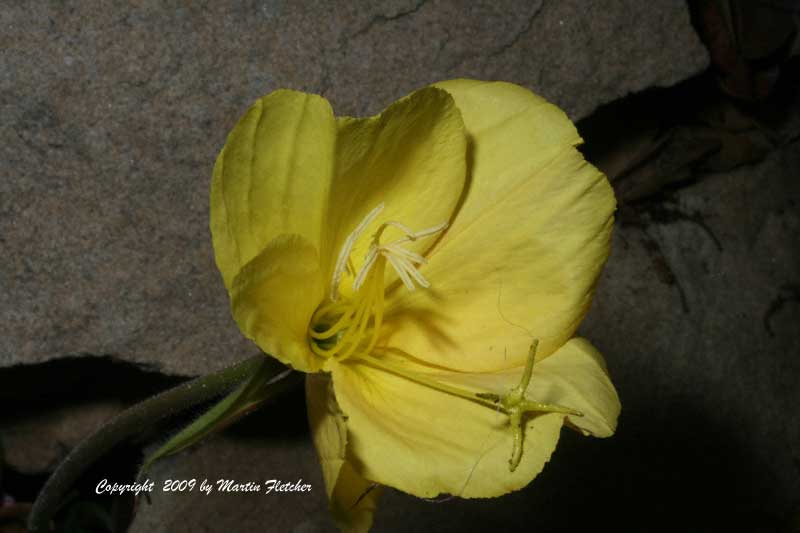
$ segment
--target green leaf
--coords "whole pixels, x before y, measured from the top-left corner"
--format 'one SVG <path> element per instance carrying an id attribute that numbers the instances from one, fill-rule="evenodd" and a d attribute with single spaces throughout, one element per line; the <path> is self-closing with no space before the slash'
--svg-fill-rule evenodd
<path id="1" fill-rule="evenodd" d="M 264 361 L 256 367 L 251 376 L 202 415 L 184 428 L 158 449 L 146 457 L 137 479 L 142 479 L 155 461 L 162 458 L 176 453 L 225 428 L 260 405 L 298 383 L 302 375 L 268 357 L 264 357 Z"/>

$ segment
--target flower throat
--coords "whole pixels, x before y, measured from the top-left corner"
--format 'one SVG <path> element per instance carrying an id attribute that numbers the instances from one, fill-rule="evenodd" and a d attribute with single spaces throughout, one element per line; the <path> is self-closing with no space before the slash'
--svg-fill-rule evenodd
<path id="1" fill-rule="evenodd" d="M 323 357 L 333 357 L 343 361 L 356 354 L 369 354 L 374 348 L 378 340 L 383 317 L 384 303 L 384 276 L 387 262 L 392 266 L 405 286 L 410 290 L 415 290 L 415 283 L 426 288 L 431 285 L 415 266 L 428 263 L 424 257 L 403 247 L 407 243 L 439 233 L 448 227 L 446 222 L 420 231 L 415 231 L 400 222 L 388 221 L 381 224 L 373 236 L 363 263 L 358 272 L 354 271 L 350 255 L 358 239 L 383 210 L 385 206 L 382 202 L 370 212 L 345 240 L 334 267 L 330 290 L 330 301 L 320 306 L 312 317 L 309 333 L 312 351 Z M 346 272 L 353 276 L 353 297 L 342 297 L 339 290 Z M 379 241 L 387 227 L 395 227 L 403 233 L 403 237 L 384 244 Z"/>

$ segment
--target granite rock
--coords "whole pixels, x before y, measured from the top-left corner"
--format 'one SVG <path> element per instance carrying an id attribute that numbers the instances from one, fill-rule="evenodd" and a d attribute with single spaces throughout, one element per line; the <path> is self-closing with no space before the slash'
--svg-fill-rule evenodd
<path id="1" fill-rule="evenodd" d="M 617 452 L 618 464 L 602 468 L 607 476 L 627 479 L 602 483 L 611 494 L 597 502 L 598 509 L 617 500 L 643 500 L 648 506 L 631 514 L 680 529 L 683 517 L 700 517 L 704 522 L 691 525 L 699 530 L 779 530 L 800 517 L 800 392 L 796 385 L 800 370 L 800 338 L 796 326 L 800 317 L 800 185 L 795 177 L 800 164 L 800 144 L 797 137 L 770 154 L 763 162 L 722 173 L 708 174 L 632 218 L 620 211 L 612 245 L 612 254 L 600 283 L 593 309 L 581 329 L 605 354 L 623 403 Z M 737 502 L 735 511 L 728 509 L 731 501 Z M 626 478 L 634 472 L 639 479 Z"/>
<path id="2" fill-rule="evenodd" d="M 36 474 L 53 470 L 79 442 L 98 429 L 121 410 L 122 406 L 117 401 L 109 400 L 59 406 L 40 413 L 35 417 L 17 418 L 0 422 L 0 443 L 3 452 L 2 457 L 3 463 L 21 473 Z"/>
<path id="3" fill-rule="evenodd" d="M 227 298 L 214 265 L 207 226 L 209 174 L 217 152 L 239 115 L 256 98 L 276 88 L 287 87 L 325 94 L 340 114 L 371 114 L 405 93 L 436 80 L 453 77 L 505 79 L 530 87 L 561 105 L 575 119 L 583 117 L 599 105 L 633 91 L 673 84 L 704 69 L 708 59 L 692 28 L 684 3 L 618 0 L 588 5 L 579 0 L 552 2 L 334 2 L 245 1 L 232 3 L 116 2 L 111 5 L 95 1 L 7 3 L 0 8 L 0 117 L 0 325 L 0 366 L 37 363 L 71 354 L 110 355 L 172 374 L 193 375 L 217 369 L 257 351 L 239 333 L 229 315 Z"/>

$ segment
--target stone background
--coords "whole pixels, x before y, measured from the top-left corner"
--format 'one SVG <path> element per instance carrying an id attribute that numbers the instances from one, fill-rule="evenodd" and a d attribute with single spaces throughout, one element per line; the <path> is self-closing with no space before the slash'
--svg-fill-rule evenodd
<path id="1" fill-rule="evenodd" d="M 337 2 L 250 1 L 232 2 L 6 2 L 0 6 L 0 396 L 0 429 L 6 464 L 16 472 L 34 474 L 50 470 L 76 441 L 125 403 L 178 379 L 216 370 L 257 352 L 231 322 L 224 288 L 214 265 L 207 224 L 209 175 L 228 130 L 254 99 L 280 86 L 322 93 L 338 114 L 368 115 L 420 86 L 451 77 L 502 79 L 525 85 L 561 106 L 578 122 L 601 106 L 646 89 L 673 86 L 708 69 L 710 60 L 683 2 L 643 2 L 636 0 Z M 583 331 L 604 351 L 624 405 L 618 435 L 607 441 L 586 440 L 567 432 L 546 471 L 526 490 L 493 501 L 424 502 L 388 490 L 377 516 L 375 531 L 497 529 L 555 531 L 589 527 L 622 530 L 719 530 L 736 523 L 781 527 L 800 515 L 800 459 L 798 302 L 800 298 L 798 144 L 791 130 L 760 163 L 710 175 L 671 194 L 665 206 L 687 216 L 669 220 L 650 214 L 617 224 L 611 257 Z M 282 400 L 278 411 L 256 414 L 225 435 L 156 466 L 155 476 L 251 479 L 256 474 L 311 481 L 316 490 L 306 497 L 156 495 L 152 505 L 141 505 L 131 531 L 329 531 L 319 468 L 305 426 L 302 394 Z"/>
<path id="2" fill-rule="evenodd" d="M 113 9 L 104 2 L 23 2 L 0 10 L 3 52 L 0 79 L 2 113 L 0 231 L 5 255 L 0 267 L 0 321 L 7 329 L 0 341 L 0 364 L 35 363 L 72 354 L 110 355 L 174 374 L 193 375 L 218 369 L 252 352 L 228 317 L 227 300 L 214 265 L 207 226 L 209 175 L 228 131 L 253 100 L 281 86 L 319 92 L 330 98 L 337 114 L 375 114 L 397 98 L 431 82 L 452 77 L 512 80 L 534 89 L 564 107 L 577 120 L 601 104 L 652 85 L 671 85 L 707 66 L 707 54 L 689 25 L 687 9 L 667 2 L 650 9 L 637 0 L 611 2 L 589 11 L 576 0 L 569 2 L 404 3 L 236 2 L 233 7 L 200 7 L 190 2 L 121 2 Z"/>

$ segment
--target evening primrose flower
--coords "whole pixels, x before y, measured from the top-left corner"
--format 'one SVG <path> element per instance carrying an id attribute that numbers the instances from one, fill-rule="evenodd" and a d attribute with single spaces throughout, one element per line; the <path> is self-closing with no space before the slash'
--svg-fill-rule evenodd
<path id="1" fill-rule="evenodd" d="M 234 128 L 215 164 L 211 192 L 211 226 L 216 260 L 230 296 L 233 315 L 241 330 L 265 352 L 306 374 L 309 417 L 334 515 L 343 529 L 368 529 L 380 485 L 390 486 L 423 498 L 446 493 L 467 498 L 499 496 L 527 485 L 549 460 L 563 424 L 595 437 L 612 435 L 620 407 L 601 355 L 585 340 L 572 337 L 588 308 L 599 271 L 607 258 L 615 201 L 607 179 L 574 149 L 581 140 L 565 113 L 522 87 L 506 83 L 452 80 L 416 91 L 372 118 L 335 117 L 328 102 L 320 96 L 279 89 L 257 101 Z"/>

